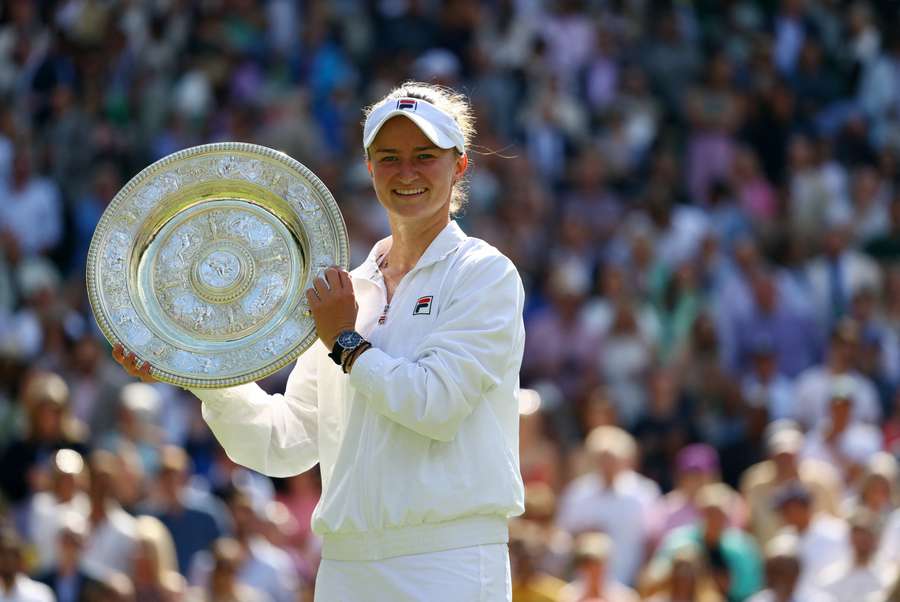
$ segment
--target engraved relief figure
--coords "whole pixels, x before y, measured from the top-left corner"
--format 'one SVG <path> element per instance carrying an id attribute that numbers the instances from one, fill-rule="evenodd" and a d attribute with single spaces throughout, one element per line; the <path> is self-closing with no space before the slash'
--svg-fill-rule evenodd
<path id="1" fill-rule="evenodd" d="M 135 199 L 135 205 L 142 214 L 155 205 L 160 198 L 162 193 L 155 183 L 147 186 Z"/>
<path id="2" fill-rule="evenodd" d="M 243 177 L 250 181 L 258 181 L 260 178 L 261 166 L 259 161 L 255 160 L 245 161 L 241 166 L 240 170 Z"/>
<path id="3" fill-rule="evenodd" d="M 127 328 L 131 326 L 135 323 L 135 317 L 131 314 L 127 312 L 123 312 L 119 314 L 119 318 L 116 320 L 116 324 L 124 328 Z"/>
<path id="4" fill-rule="evenodd" d="M 292 183 L 288 189 L 288 195 L 289 201 L 296 205 L 301 212 L 306 213 L 317 213 L 321 211 L 320 205 L 310 198 L 309 189 L 305 184 L 299 183 Z"/>
<path id="5" fill-rule="evenodd" d="M 117 231 L 111 235 L 110 243 L 106 253 L 105 260 L 107 269 L 117 271 L 122 270 L 125 266 L 126 256 L 129 244 L 129 238 L 127 234 Z"/>
<path id="6" fill-rule="evenodd" d="M 271 243 L 275 236 L 274 232 L 271 226 L 262 222 L 256 218 L 248 215 L 240 215 L 237 219 L 233 220 L 229 224 L 229 230 L 240 238 L 246 241 L 254 248 L 261 248 L 267 246 Z"/>
<path id="7" fill-rule="evenodd" d="M 183 229 L 178 234 L 180 245 L 180 247 L 176 253 L 181 263 L 182 268 L 188 264 L 187 256 L 189 253 L 189 249 L 194 245 L 194 232 L 189 229 Z M 190 254 L 192 254 L 194 250 L 190 250 Z"/>
<path id="8" fill-rule="evenodd" d="M 232 254 L 224 251 L 214 251 L 207 256 L 202 262 L 200 266 L 200 274 L 203 281 L 210 286 L 219 287 L 224 287 L 229 285 L 237 279 L 240 271 L 240 264 L 238 258 Z"/>
<path id="9" fill-rule="evenodd" d="M 210 229 L 212 239 L 218 239 L 218 227 L 215 213 L 210 213 L 207 217 L 208 224 Z"/>
<path id="10" fill-rule="evenodd" d="M 211 307 L 206 305 L 196 308 L 200 311 L 195 311 L 193 317 L 193 323 L 195 330 L 200 330 L 203 325 L 203 323 L 213 316 L 213 312 Z"/>
<path id="11" fill-rule="evenodd" d="M 158 185 L 164 193 L 176 192 L 180 185 L 180 181 L 177 175 L 173 172 L 169 172 L 160 176 L 158 180 Z"/>
<path id="12" fill-rule="evenodd" d="M 266 282 L 265 287 L 262 291 L 255 304 L 257 312 L 261 310 L 268 305 L 275 287 L 271 279 Z"/>
<path id="13" fill-rule="evenodd" d="M 233 156 L 229 156 L 219 161 L 217 168 L 218 174 L 223 177 L 229 177 L 233 176 L 235 165 L 235 160 Z"/>
<path id="14" fill-rule="evenodd" d="M 273 255 L 268 255 L 261 260 L 261 264 L 267 267 L 274 265 L 278 265 L 285 261 L 286 258 L 280 253 Z"/>
<path id="15" fill-rule="evenodd" d="M 253 292 L 244 299 L 244 308 L 247 314 L 254 316 L 258 316 L 277 302 L 278 298 L 283 294 L 284 284 L 278 274 L 269 274 L 260 279 Z"/>
<path id="16" fill-rule="evenodd" d="M 186 233 L 182 232 L 180 235 L 181 246 L 177 252 L 177 255 L 181 262 L 182 266 L 186 265 L 187 261 L 184 255 L 185 251 L 191 246 L 191 241 L 190 236 Z"/>

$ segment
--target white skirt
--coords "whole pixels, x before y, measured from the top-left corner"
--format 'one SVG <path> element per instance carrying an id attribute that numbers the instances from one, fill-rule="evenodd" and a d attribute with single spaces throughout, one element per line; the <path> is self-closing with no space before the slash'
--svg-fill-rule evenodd
<path id="1" fill-rule="evenodd" d="M 511 577 L 507 544 L 490 544 L 422 554 L 403 556 L 374 561 L 358 561 L 322 560 L 316 577 L 315 602 L 512 602 Z"/>

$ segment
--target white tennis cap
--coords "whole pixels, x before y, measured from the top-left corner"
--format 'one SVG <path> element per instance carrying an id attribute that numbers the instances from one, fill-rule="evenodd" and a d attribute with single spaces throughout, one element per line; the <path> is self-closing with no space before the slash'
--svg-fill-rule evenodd
<path id="1" fill-rule="evenodd" d="M 374 109 L 365 121 L 363 141 L 366 149 L 371 145 L 382 126 L 391 118 L 398 115 L 402 115 L 413 121 L 436 146 L 443 149 L 456 148 L 461 154 L 465 154 L 465 142 L 464 135 L 453 117 L 427 101 L 415 98 L 404 97 L 396 99 L 390 99 Z"/>

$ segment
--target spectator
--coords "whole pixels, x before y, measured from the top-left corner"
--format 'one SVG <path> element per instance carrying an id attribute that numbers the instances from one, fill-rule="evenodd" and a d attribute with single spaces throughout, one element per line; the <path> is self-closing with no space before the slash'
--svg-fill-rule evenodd
<path id="1" fill-rule="evenodd" d="M 893 408 L 883 427 L 884 443 L 884 448 L 898 457 L 900 457 L 900 387 L 897 387 L 893 397 Z"/>
<path id="2" fill-rule="evenodd" d="M 599 334 L 587 331 L 580 311 L 589 290 L 590 282 L 588 270 L 579 260 L 562 261 L 554 266 L 548 284 L 548 293 L 550 304 L 538 312 L 526 324 L 533 336 L 526 345 L 523 375 L 532 380 L 551 379 L 557 382 L 563 382 L 560 376 L 564 373 L 591 374 L 591 360 L 599 346 Z M 566 379 L 563 394 L 570 399 L 578 398 L 583 386 L 579 381 Z M 580 333 L 572 338 L 560 333 Z M 574 346 L 565 344 L 568 339 L 574 341 Z"/>
<path id="3" fill-rule="evenodd" d="M 91 578 L 104 583 L 111 575 L 128 571 L 136 544 L 136 523 L 134 518 L 124 510 L 114 496 L 114 483 L 117 477 L 117 459 L 107 451 L 99 450 L 92 453 L 89 465 L 90 484 L 88 493 L 90 501 L 90 509 L 88 517 L 89 527 L 82 560 L 82 567 Z"/>
<path id="4" fill-rule="evenodd" d="M 846 313 L 853 295 L 859 290 L 865 288 L 880 290 L 881 277 L 876 265 L 872 259 L 849 246 L 849 233 L 847 228 L 839 222 L 831 224 L 824 235 L 823 245 L 824 255 L 812 260 L 807 269 L 807 277 L 820 322 L 824 325 L 833 325 Z M 833 223 L 839 218 L 832 218 Z"/>
<path id="5" fill-rule="evenodd" d="M 46 570 L 39 572 L 35 578 L 52 589 L 57 602 L 83 602 L 87 600 L 93 581 L 79 567 L 87 529 L 86 521 L 82 515 L 69 510 L 60 512 L 59 522 L 60 526 L 56 533 L 56 540 L 52 545 L 56 550 L 53 555 L 53 562 Z"/>
<path id="6" fill-rule="evenodd" d="M 628 465 L 634 456 L 634 443 L 624 430 L 614 427 L 598 427 L 588 435 L 586 446 L 589 455 L 594 464 L 593 470 L 572 482 L 563 492 L 560 500 L 557 523 L 574 536 L 587 531 L 603 530 L 612 541 L 617 552 L 608 558 L 610 575 L 616 580 L 624 584 L 632 583 L 642 562 L 648 531 L 646 503 L 647 497 L 640 481 Z"/>
<path id="7" fill-rule="evenodd" d="M 801 459 L 799 454 L 804 444 L 804 434 L 790 426 L 771 428 L 766 441 L 768 459 L 748 469 L 742 478 L 740 489 L 747 502 L 749 509 L 751 532 L 764 544 L 770 540 L 783 525 L 775 504 L 775 496 L 784 486 L 796 482 L 802 483 L 811 494 L 814 512 L 834 515 L 838 514 L 842 485 L 839 475 L 832 466 L 814 459 Z"/>
<path id="8" fill-rule="evenodd" d="M 183 575 L 187 572 L 196 553 L 208 549 L 214 541 L 223 535 L 223 531 L 214 513 L 195 496 L 190 495 L 186 482 L 189 475 L 190 463 L 185 451 L 172 445 L 161 448 L 159 472 L 157 476 L 157 499 L 151 499 L 145 510 L 159 519 L 172 536 L 178 569 Z"/>
<path id="9" fill-rule="evenodd" d="M 111 430 L 94 434 L 99 437 L 100 446 L 114 453 L 120 452 L 121 448 L 131 448 L 135 450 L 140 461 L 143 472 L 152 474 L 157 471 L 159 459 L 159 447 L 162 442 L 159 416 L 162 402 L 159 392 L 151 385 L 143 383 L 129 383 L 121 389 L 118 406 L 116 410 L 118 415 L 116 427 Z"/>
<path id="10" fill-rule="evenodd" d="M 814 364 L 819 343 L 813 318 L 793 306 L 788 295 L 774 273 L 758 270 L 751 275 L 750 283 L 753 301 L 751 308 L 745 315 L 736 316 L 737 320 L 732 326 L 737 353 L 734 368 L 735 374 L 746 373 L 754 341 L 758 345 L 761 339 L 766 338 L 776 359 L 779 372 L 792 378 Z"/>
<path id="11" fill-rule="evenodd" d="M 895 262 L 900 259 L 900 190 L 895 190 L 894 195 L 887 212 L 889 217 L 889 231 L 879 232 L 867 239 L 864 248 L 865 252 L 877 260 L 883 262 Z"/>
<path id="12" fill-rule="evenodd" d="M 854 369 L 854 363 L 860 341 L 860 333 L 857 323 L 850 321 L 842 321 L 834 329 L 831 335 L 826 361 L 823 365 L 811 367 L 796 377 L 794 416 L 805 428 L 815 427 L 828 414 L 828 403 L 836 386 L 852 392 L 854 404 L 853 411 L 854 419 L 873 424 L 879 421 L 881 413 L 876 391 L 871 382 Z"/>
<path id="13" fill-rule="evenodd" d="M 801 587 L 817 587 L 823 570 L 835 563 L 848 561 L 851 554 L 848 527 L 844 520 L 829 515 L 813 512 L 812 498 L 808 489 L 799 482 L 785 484 L 776 494 L 773 501 L 785 524 L 798 538 L 798 553 L 801 567 L 800 582 Z"/>
<path id="14" fill-rule="evenodd" d="M 284 504 L 278 501 L 272 501 L 267 504 L 259 515 L 260 523 L 260 532 L 264 539 L 277 551 L 290 560 L 293 571 L 300 577 L 298 587 L 298 598 L 307 597 L 306 584 L 314 584 L 321 556 L 321 548 L 305 549 L 300 548 L 293 543 L 299 527 Z"/>
<path id="15" fill-rule="evenodd" d="M 880 450 L 882 445 L 882 437 L 877 428 L 872 425 L 853 420 L 854 409 L 856 395 L 852 383 L 844 379 L 839 379 L 831 393 L 827 418 L 819 423 L 807 436 L 805 446 L 801 453 L 804 458 L 813 458 L 835 466 L 848 481 L 852 483 L 872 456 Z"/>
<path id="16" fill-rule="evenodd" d="M 54 596 L 52 590 L 45 584 L 32 580 L 22 572 L 22 543 L 17 534 L 7 526 L 0 530 L 0 600 L 7 602 L 54 602 Z"/>
<path id="17" fill-rule="evenodd" d="M 27 140 L 17 143 L 12 169 L 10 185 L 5 195 L 6 199 L 0 208 L 0 238 L 8 256 L 28 258 L 53 250 L 60 242 L 63 229 L 63 209 L 58 188 L 54 180 L 33 174 L 32 149 Z M 40 223 L 39 229 L 33 226 Z"/>
<path id="18" fill-rule="evenodd" d="M 606 336 L 613 323 L 617 306 L 625 303 L 636 306 L 638 325 L 643 337 L 648 341 L 656 341 L 660 326 L 652 305 L 643 301 L 632 288 L 629 279 L 626 266 L 610 261 L 601 266 L 601 272 L 599 280 L 599 296 L 593 297 L 586 301 L 583 311 L 583 317 L 589 330 L 602 336 Z"/>
<path id="19" fill-rule="evenodd" d="M 640 328 L 639 317 L 630 302 L 616 302 L 609 330 L 605 333 L 603 346 L 599 355 L 598 370 L 600 378 L 609 387 L 612 398 L 616 400 L 617 412 L 624 425 L 633 425 L 646 410 L 646 393 L 643 384 L 653 364 L 655 353 L 653 340 L 647 338 Z"/>
<path id="20" fill-rule="evenodd" d="M 890 514 L 897 505 L 897 496 L 898 478 L 900 472 L 897 459 L 887 452 L 878 452 L 867 463 L 864 471 L 858 482 L 854 495 L 850 497 L 851 508 L 864 508 L 873 513 L 882 525 L 886 522 Z"/>
<path id="21" fill-rule="evenodd" d="M 240 544 L 232 539 L 222 538 L 215 541 L 212 547 L 213 568 L 208 583 L 205 587 L 192 587 L 187 598 L 191 602 L 217 602 L 226 600 L 236 602 L 271 602 L 272 598 L 262 591 L 254 588 L 244 583 L 237 578 L 243 558 L 243 552 Z"/>
<path id="22" fill-rule="evenodd" d="M 850 196 L 852 205 L 851 234 L 858 243 L 864 243 L 869 240 L 887 234 L 890 223 L 888 208 L 887 188 L 875 166 L 871 165 L 864 165 L 854 169 Z"/>
<path id="23" fill-rule="evenodd" d="M 70 448 L 80 452 L 85 450 L 83 443 L 84 432 L 81 424 L 71 418 L 68 408 L 68 387 L 58 374 L 46 372 L 36 372 L 29 375 L 25 381 L 21 399 L 27 418 L 25 433 L 7 447 L 0 458 L 0 487 L 7 501 L 24 511 L 30 491 L 44 488 L 45 475 L 43 471 L 44 461 L 59 449 Z"/>
<path id="24" fill-rule="evenodd" d="M 545 401 L 536 389 L 523 389 L 519 395 L 519 431 L 520 469 L 525 485 L 535 482 L 544 482 L 556 488 L 560 486 L 561 477 L 560 472 L 561 462 L 560 451 L 556 442 L 548 436 L 551 415 L 548 409 L 549 400 Z"/>
<path id="25" fill-rule="evenodd" d="M 576 539 L 574 551 L 574 562 L 577 578 L 561 590 L 558 599 L 562 602 L 587 602 L 600 599 L 612 602 L 636 602 L 640 599 L 635 591 L 616 581 L 606 570 L 615 552 L 613 539 L 601 532 L 584 532 Z"/>
<path id="26" fill-rule="evenodd" d="M 876 562 L 886 570 L 900 566 L 900 510 L 895 503 L 894 508 L 884 521 L 881 531 L 881 539 L 879 548 L 876 554 Z"/>
<path id="27" fill-rule="evenodd" d="M 722 51 L 711 56 L 704 70 L 707 75 L 704 83 L 690 91 L 687 95 L 684 110 L 691 134 L 687 150 L 688 173 L 687 177 L 690 196 L 695 202 L 703 203 L 707 200 L 710 186 L 716 180 L 725 178 L 729 174 L 737 150 L 733 134 L 740 126 L 743 118 L 742 103 L 732 84 L 733 66 L 728 56 Z"/>
<path id="28" fill-rule="evenodd" d="M 320 474 L 316 468 L 285 479 L 285 488 L 279 493 L 277 500 L 282 503 L 291 517 L 294 530 L 289 537 L 290 544 L 294 553 L 300 556 L 302 560 L 301 575 L 308 584 L 314 583 L 315 574 L 320 557 L 321 539 L 311 531 L 311 516 L 320 498 L 321 492 Z"/>
<path id="29" fill-rule="evenodd" d="M 834 598 L 818 589 L 805 586 L 800 579 L 802 564 L 801 554 L 799 549 L 800 544 L 795 535 L 784 533 L 776 536 L 767 545 L 765 551 L 765 571 L 767 588 L 750 598 L 748 602 L 788 602 L 792 600 L 802 600 L 806 602 L 835 602 Z"/>
<path id="30" fill-rule="evenodd" d="M 657 370 L 650 376 L 648 384 L 649 405 L 647 414 L 635 425 L 633 432 L 640 443 L 645 473 L 664 489 L 670 489 L 673 485 L 674 461 L 679 449 L 690 442 L 697 439 L 696 429 L 689 417 L 690 403 L 679 387 L 678 375 L 672 370 L 662 368 Z"/>
<path id="31" fill-rule="evenodd" d="M 744 397 L 752 407 L 759 408 L 766 412 L 766 419 L 774 421 L 792 418 L 794 411 L 793 383 L 788 377 L 778 371 L 776 351 L 773 344 L 766 335 L 761 335 L 750 343 L 749 351 L 750 368 L 744 378 L 742 386 L 742 393 Z"/>
<path id="32" fill-rule="evenodd" d="M 559 527 L 555 520 L 557 505 L 557 499 L 553 490 L 545 484 L 541 483 L 526 485 L 525 502 L 525 512 L 522 518 L 527 524 L 527 529 L 541 544 L 542 555 L 534 559 L 536 569 L 558 578 L 565 578 L 569 572 L 572 553 L 573 541 L 572 535 Z"/>
<path id="33" fill-rule="evenodd" d="M 184 581 L 177 569 L 174 546 L 170 534 L 162 522 L 152 516 L 142 516 L 137 518 L 135 554 L 132 561 L 133 565 L 130 573 L 133 577 L 136 602 L 173 602 L 181 597 L 184 589 Z"/>
<path id="34" fill-rule="evenodd" d="M 850 539 L 853 552 L 851 560 L 833 564 L 825 569 L 821 576 L 820 581 L 824 590 L 829 593 L 839 602 L 853 602 L 871 595 L 883 592 L 890 582 L 890 578 L 896 570 L 892 570 L 890 575 L 875 563 L 875 557 L 880 537 L 878 516 L 863 507 L 853 512 L 848 521 L 850 526 Z"/>
<path id="35" fill-rule="evenodd" d="M 658 588 L 666 568 L 676 553 L 682 548 L 696 546 L 709 561 L 713 576 L 720 592 L 730 600 L 745 600 L 759 589 L 762 582 L 762 571 L 760 555 L 752 538 L 739 529 L 728 526 L 728 516 L 734 504 L 734 492 L 722 483 L 712 483 L 704 486 L 697 494 L 696 502 L 701 517 L 694 523 L 674 530 L 664 539 L 649 565 L 645 579 L 645 586 L 649 592 Z"/>
<path id="36" fill-rule="evenodd" d="M 283 551 L 274 547 L 259 534 L 259 519 L 247 493 L 234 487 L 229 493 L 227 499 L 234 523 L 234 538 L 240 546 L 240 559 L 237 579 L 243 584 L 266 593 L 275 602 L 292 602 L 297 596 L 299 589 L 298 577 L 290 559 Z M 216 578 L 214 560 L 206 550 L 194 555 L 189 575 L 191 584 L 208 588 Z"/>
<path id="37" fill-rule="evenodd" d="M 776 192 L 763 173 L 756 154 L 751 148 L 743 147 L 738 149 L 734 157 L 730 177 L 743 213 L 752 220 L 764 226 L 772 222 L 776 217 L 778 210 Z"/>
<path id="38" fill-rule="evenodd" d="M 79 453 L 70 449 L 63 449 L 54 454 L 50 469 L 50 490 L 35 493 L 31 500 L 29 527 L 28 531 L 37 556 L 36 571 L 47 571 L 56 564 L 56 556 L 58 533 L 68 515 L 74 515 L 86 520 L 90 507 L 90 502 L 84 490 L 85 486 L 84 461 Z M 74 533 L 72 537 L 83 539 L 86 533 Z"/>
<path id="39" fill-rule="evenodd" d="M 686 33 L 686 24 L 679 19 L 676 10 L 664 10 L 653 23 L 654 33 L 643 49 L 642 64 L 663 100 L 670 110 L 681 105 L 687 85 L 701 69 L 701 55 Z"/>
<path id="40" fill-rule="evenodd" d="M 679 453 L 676 460 L 676 487 L 661 499 L 653 516 L 660 522 L 655 527 L 653 537 L 654 542 L 659 542 L 674 529 L 694 523 L 700 518 L 700 512 L 697 506 L 697 494 L 708 484 L 720 482 L 718 454 L 710 445 L 697 443 L 684 447 Z M 744 519 L 744 510 L 741 498 L 736 494 L 730 497 L 734 504 L 728 511 L 728 522 L 731 527 L 742 528 Z"/>
<path id="41" fill-rule="evenodd" d="M 509 545 L 512 576 L 512 597 L 515 602 L 559 602 L 559 592 L 565 587 L 565 582 L 540 570 L 539 561 L 544 554 L 543 550 L 544 544 L 538 531 L 532 528 L 526 521 L 515 525 L 511 531 Z"/>
<path id="42" fill-rule="evenodd" d="M 120 399 L 120 391 L 127 381 L 127 377 L 111 359 L 106 350 L 95 335 L 88 333 L 76 339 L 72 344 L 70 354 L 63 375 L 70 389 L 72 414 L 83 423 L 89 426 L 90 432 L 94 435 L 104 434 L 115 425 L 115 409 Z"/>

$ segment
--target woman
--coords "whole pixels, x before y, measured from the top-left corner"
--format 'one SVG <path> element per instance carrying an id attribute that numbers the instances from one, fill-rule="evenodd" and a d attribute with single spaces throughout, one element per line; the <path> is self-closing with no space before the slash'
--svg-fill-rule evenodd
<path id="1" fill-rule="evenodd" d="M 162 522 L 151 516 L 141 516 L 136 519 L 137 543 L 132 561 L 132 575 L 136 602 L 172 602 L 181 598 L 184 590 L 183 580 L 177 569 L 174 545 L 170 533 Z"/>
<path id="2" fill-rule="evenodd" d="M 506 519 L 523 511 L 523 487 L 519 473 L 517 443 L 517 390 L 524 341 L 522 284 L 514 265 L 494 248 L 463 233 L 450 216 L 462 203 L 461 183 L 468 166 L 467 147 L 472 134 L 471 110 L 464 98 L 440 87 L 411 83 L 395 89 L 367 112 L 364 130 L 365 157 L 377 197 L 387 212 L 392 235 L 376 244 L 365 262 L 351 273 L 329 268 L 307 293 L 320 341 L 301 357 L 291 375 L 284 395 L 267 396 L 255 383 L 221 390 L 197 390 L 206 420 L 233 460 L 269 475 L 294 475 L 320 463 L 324 491 L 312 519 L 313 530 L 323 538 L 322 561 L 317 578 L 316 600 L 511 600 Z M 115 353 L 133 375 L 140 376 L 133 355 L 117 348 Z"/>

